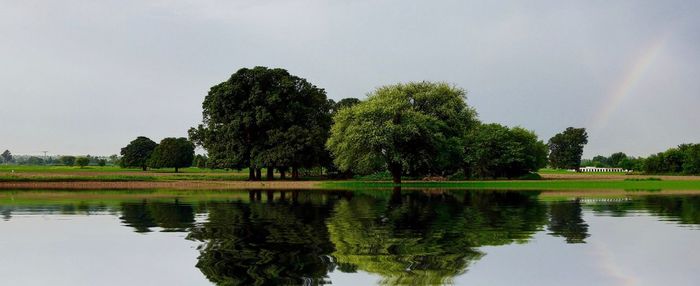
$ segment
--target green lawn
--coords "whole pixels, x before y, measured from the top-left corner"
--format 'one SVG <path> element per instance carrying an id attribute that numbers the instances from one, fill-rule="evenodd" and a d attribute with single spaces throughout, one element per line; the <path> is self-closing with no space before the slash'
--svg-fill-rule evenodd
<path id="1" fill-rule="evenodd" d="M 407 182 L 400 185 L 401 187 L 414 188 L 443 188 L 466 189 L 501 189 L 524 190 L 560 190 L 569 189 L 574 190 L 597 189 L 643 190 L 696 190 L 700 191 L 700 181 L 682 181 L 678 180 L 670 181 L 624 181 L 602 180 L 540 180 L 536 181 L 463 181 L 433 182 Z M 319 183 L 322 188 L 390 188 L 395 186 L 393 183 L 376 181 L 372 182 L 352 181 L 331 181 Z"/>

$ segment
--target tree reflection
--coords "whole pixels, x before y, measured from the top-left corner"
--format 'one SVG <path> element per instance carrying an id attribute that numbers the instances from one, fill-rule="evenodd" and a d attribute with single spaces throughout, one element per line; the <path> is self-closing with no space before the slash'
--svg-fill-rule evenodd
<path id="1" fill-rule="evenodd" d="M 549 230 L 551 235 L 564 237 L 567 243 L 585 243 L 585 238 L 589 237 L 588 230 L 588 226 L 583 219 L 582 216 L 583 215 L 580 200 L 576 200 L 569 202 L 558 202 L 550 204 L 550 213 Z"/>
<path id="2" fill-rule="evenodd" d="M 270 193 L 266 198 L 266 202 L 256 201 L 249 203 L 238 202 L 232 203 L 213 203 L 208 205 L 209 217 L 208 221 L 192 229 L 188 238 L 204 242 L 197 265 L 209 280 L 219 285 L 277 285 L 300 284 L 315 285 L 328 283 L 325 279 L 327 272 L 333 270 L 334 265 L 328 255 L 333 249 L 324 222 L 332 208 L 332 202 L 314 201 L 298 198 L 298 193 L 292 193 L 292 202 L 285 198 L 275 201 Z M 257 193 L 251 193 L 252 199 L 261 198 Z"/>
<path id="3" fill-rule="evenodd" d="M 327 223 L 336 250 L 333 254 L 339 264 L 345 265 L 341 270 L 348 268 L 380 274 L 384 277 L 383 284 L 438 284 L 449 283 L 451 278 L 464 272 L 469 264 L 484 256 L 475 247 L 487 245 L 499 245 L 527 239 L 546 222 L 546 207 L 537 202 L 536 198 L 521 193 L 507 192 L 465 192 L 461 202 L 454 195 L 438 191 L 400 193 L 394 190 L 389 198 L 378 196 L 357 196 L 349 201 L 341 201 L 337 204 L 333 215 Z"/>
<path id="4" fill-rule="evenodd" d="M 133 227 L 136 232 L 150 232 L 152 227 L 161 227 L 165 231 L 186 231 L 194 222 L 194 210 L 192 206 L 188 204 L 182 204 L 177 199 L 172 202 L 150 202 L 144 201 L 136 203 L 121 203 L 121 219 L 125 225 Z"/>

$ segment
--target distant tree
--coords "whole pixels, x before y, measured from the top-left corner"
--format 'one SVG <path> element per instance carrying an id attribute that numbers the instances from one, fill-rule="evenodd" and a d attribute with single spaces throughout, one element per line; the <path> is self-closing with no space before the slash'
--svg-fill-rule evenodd
<path id="1" fill-rule="evenodd" d="M 609 165 L 609 158 L 606 157 L 601 155 L 594 156 L 591 162 L 591 166 L 602 168 L 600 167 L 608 167 Z"/>
<path id="2" fill-rule="evenodd" d="M 579 169 L 581 162 L 581 157 L 583 153 L 584 146 L 588 143 L 588 136 L 585 128 L 576 128 L 570 127 L 561 133 L 557 134 L 549 140 L 548 146 L 550 151 L 549 158 L 549 163 L 553 168 L 568 169 Z"/>
<path id="3" fill-rule="evenodd" d="M 333 108 L 332 113 L 335 113 L 341 109 L 354 106 L 355 105 L 361 102 L 359 99 L 355 98 L 345 98 L 335 103 L 333 103 Z"/>
<path id="4" fill-rule="evenodd" d="M 469 132 L 465 140 L 464 173 L 466 177 L 506 177 L 511 178 L 524 175 L 546 166 L 547 160 L 547 147 L 533 132 L 518 127 L 510 128 L 497 124 L 484 124 Z"/>
<path id="5" fill-rule="evenodd" d="M 101 167 L 102 167 L 106 166 L 107 161 L 104 159 L 98 159 L 97 161 L 97 165 Z"/>
<path id="6" fill-rule="evenodd" d="M 628 157 L 625 153 L 621 152 L 616 152 L 618 153 L 613 153 L 608 159 L 608 165 L 611 167 L 617 168 L 621 167 L 620 164 L 621 164 L 623 160 L 627 159 Z"/>
<path id="7" fill-rule="evenodd" d="M 76 157 L 72 156 L 61 156 L 60 159 L 61 163 L 66 166 L 74 166 L 76 161 Z"/>
<path id="8" fill-rule="evenodd" d="M 685 158 L 682 166 L 684 174 L 695 175 L 700 175 L 700 144 L 683 144 L 678 147 L 685 156 Z"/>
<path id="9" fill-rule="evenodd" d="M 121 149 L 121 153 L 122 157 L 119 165 L 123 168 L 133 167 L 137 167 L 142 168 L 143 171 L 146 171 L 148 166 L 148 161 L 152 153 L 158 144 L 146 137 L 141 136 L 132 141 L 125 147 Z"/>
<path id="10" fill-rule="evenodd" d="M 350 170 L 357 173 L 369 173 L 384 169 L 390 171 L 394 183 L 400 183 L 402 174 L 418 175 L 443 172 L 450 169 L 457 169 L 462 164 L 454 158 L 461 158 L 464 132 L 476 125 L 476 112 L 465 104 L 465 91 L 445 83 L 416 82 L 381 87 L 368 96 L 367 100 L 348 108 L 340 109 L 334 116 L 334 123 L 327 146 L 334 156 L 334 163 L 343 171 Z"/>
<path id="11" fill-rule="evenodd" d="M 43 159 L 35 156 L 30 156 L 23 164 L 35 166 L 42 165 L 45 163 Z"/>
<path id="12" fill-rule="evenodd" d="M 180 168 L 188 167 L 191 166 L 194 158 L 194 144 L 185 138 L 165 138 L 155 148 L 149 160 L 149 166 L 155 168 L 175 168 L 176 174 Z"/>
<path id="13" fill-rule="evenodd" d="M 198 168 L 206 168 L 207 166 L 207 161 L 208 159 L 206 155 L 202 155 L 198 154 L 194 157 L 193 165 Z"/>
<path id="14" fill-rule="evenodd" d="M 0 156 L 0 157 L 4 163 L 10 163 L 14 162 L 13 156 L 9 150 L 5 150 Z"/>
<path id="15" fill-rule="evenodd" d="M 90 161 L 90 159 L 86 157 L 78 157 L 75 162 L 80 168 L 84 168 L 84 167 L 89 165 Z"/>
<path id="16" fill-rule="evenodd" d="M 275 167 L 283 171 L 291 167 L 293 177 L 298 177 L 298 168 L 316 166 L 327 153 L 324 149 L 331 123 L 330 112 L 332 108 L 324 90 L 315 86 L 304 79 L 293 75 L 283 69 L 271 69 L 264 67 L 240 69 L 226 81 L 211 88 L 203 103 L 203 124 L 189 130 L 190 139 L 207 150 L 210 167 L 239 169 L 249 167 L 249 180 L 261 180 L 261 169 L 266 167 L 270 178 Z"/>

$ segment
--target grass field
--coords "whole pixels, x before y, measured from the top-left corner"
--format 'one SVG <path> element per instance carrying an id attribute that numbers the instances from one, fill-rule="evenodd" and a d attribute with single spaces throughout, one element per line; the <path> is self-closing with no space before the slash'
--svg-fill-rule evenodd
<path id="1" fill-rule="evenodd" d="M 0 188 L 8 189 L 19 184 L 19 188 L 31 189 L 35 186 L 50 186 L 54 183 L 65 189 L 69 187 L 68 183 L 74 182 L 78 185 L 90 182 L 102 182 L 106 184 L 92 184 L 97 187 L 108 186 L 111 181 L 114 189 L 129 183 L 139 183 L 138 188 L 152 184 L 154 188 L 178 182 L 185 183 L 177 186 L 200 186 L 196 183 L 218 182 L 227 183 L 220 188 L 247 188 L 258 186 L 269 188 L 278 187 L 296 187 L 334 189 L 365 189 L 390 188 L 395 186 L 388 180 L 370 178 L 335 181 L 312 178 L 304 178 L 305 184 L 297 184 L 291 181 L 259 182 L 244 182 L 248 176 L 247 170 L 233 171 L 192 168 L 183 168 L 179 174 L 170 169 L 162 169 L 143 171 L 139 169 L 123 169 L 115 166 L 97 167 L 93 166 L 84 168 L 60 166 L 14 166 L 0 165 Z M 545 179 L 528 181 L 511 180 L 475 181 L 455 181 L 435 182 L 405 181 L 401 186 L 407 188 L 485 189 L 538 190 L 665 190 L 700 190 L 700 177 L 664 176 L 658 178 L 652 176 L 627 175 L 620 173 L 575 173 L 562 170 L 543 169 L 539 172 Z"/>
<path id="2" fill-rule="evenodd" d="M 636 181 L 624 180 L 538 180 L 536 181 L 454 181 L 442 182 L 406 182 L 401 184 L 401 187 L 408 188 L 441 188 L 464 189 L 496 189 L 519 190 L 586 190 L 584 189 L 597 190 L 613 189 L 622 190 L 700 190 L 700 180 L 675 180 L 671 181 L 655 180 L 640 180 Z M 335 181 L 329 181 L 327 182 L 320 182 L 320 188 L 338 188 L 342 189 L 351 188 L 390 188 L 396 186 L 390 182 Z"/>

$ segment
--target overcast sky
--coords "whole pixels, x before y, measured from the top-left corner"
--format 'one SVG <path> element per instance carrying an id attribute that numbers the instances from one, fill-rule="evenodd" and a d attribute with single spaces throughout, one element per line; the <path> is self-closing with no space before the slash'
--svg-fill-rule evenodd
<path id="1" fill-rule="evenodd" d="M 622 151 L 632 155 L 648 155 L 685 142 L 700 142 L 700 1 L 692 1 L 386 1 L 259 1 L 174 0 L 150 1 L 0 0 L 0 149 L 9 149 L 15 154 L 38 154 L 47 149 L 49 154 L 104 155 L 115 154 L 134 137 L 144 135 L 156 140 L 173 136 L 186 136 L 187 129 L 201 122 L 201 103 L 210 87 L 225 80 L 239 68 L 257 66 L 282 67 L 326 90 L 330 98 L 362 97 L 378 86 L 400 82 L 425 80 L 449 82 L 468 90 L 468 103 L 476 108 L 482 121 L 521 126 L 535 131 L 544 141 L 568 126 L 587 127 L 590 141 L 584 156 Z"/>

